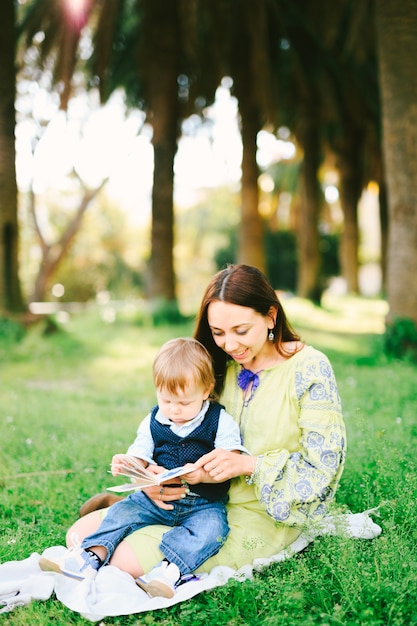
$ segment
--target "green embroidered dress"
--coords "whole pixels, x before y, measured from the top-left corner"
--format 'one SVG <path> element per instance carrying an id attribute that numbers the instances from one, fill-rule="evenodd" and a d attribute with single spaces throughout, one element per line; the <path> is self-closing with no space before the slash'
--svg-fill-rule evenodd
<path id="1" fill-rule="evenodd" d="M 236 382 L 240 367 L 236 362 L 229 362 L 221 401 L 240 424 L 243 444 L 259 459 L 250 486 L 243 477 L 233 479 L 229 493 L 228 516 L 230 531 L 227 541 L 218 554 L 207 561 L 199 570 L 209 572 L 215 565 L 224 565 L 237 569 L 257 558 L 272 556 L 293 542 L 304 527 L 326 515 L 329 500 L 333 497 L 344 466 L 346 440 L 340 400 L 332 367 L 325 355 L 311 347 L 307 346 L 291 358 L 259 373 L 260 383 L 249 402 L 243 403 L 243 393 Z M 162 558 L 157 545 L 165 529 L 161 525 L 139 530 L 127 538 L 146 572 Z"/>

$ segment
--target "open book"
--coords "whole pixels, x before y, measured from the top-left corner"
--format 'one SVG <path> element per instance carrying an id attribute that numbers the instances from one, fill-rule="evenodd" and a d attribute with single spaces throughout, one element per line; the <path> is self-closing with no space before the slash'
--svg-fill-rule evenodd
<path id="1" fill-rule="evenodd" d="M 186 470 L 183 466 L 167 470 L 157 475 L 150 472 L 139 463 L 135 457 L 125 455 L 125 462 L 119 463 L 119 468 L 118 475 L 126 476 L 134 480 L 131 482 L 116 486 L 107 488 L 107 490 L 117 492 L 122 492 L 142 489 L 149 486 L 158 485 L 172 478 L 178 477 L 193 470 L 193 466 L 188 466 Z"/>

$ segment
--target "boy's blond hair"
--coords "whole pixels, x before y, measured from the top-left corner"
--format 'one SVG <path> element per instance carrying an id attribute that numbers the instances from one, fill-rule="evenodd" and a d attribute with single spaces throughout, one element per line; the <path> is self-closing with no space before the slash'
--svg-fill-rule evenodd
<path id="1" fill-rule="evenodd" d="M 154 361 L 153 368 L 153 372 L 154 384 L 157 389 L 161 389 L 174 394 L 179 390 L 183 391 L 190 385 L 200 386 L 211 393 L 214 387 L 215 379 L 212 359 L 206 348 L 199 342 L 192 338 L 177 338 L 169 341 L 164 344 L 159 351 Z"/>

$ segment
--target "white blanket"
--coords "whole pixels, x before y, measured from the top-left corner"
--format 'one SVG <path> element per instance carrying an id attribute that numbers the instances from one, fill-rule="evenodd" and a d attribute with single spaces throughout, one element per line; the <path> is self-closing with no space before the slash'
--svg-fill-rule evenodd
<path id="1" fill-rule="evenodd" d="M 181 586 L 172 599 L 158 598 L 151 598 L 135 584 L 134 579 L 128 574 L 113 566 L 107 566 L 100 569 L 94 580 L 86 580 L 79 582 L 59 574 L 41 571 L 38 564 L 40 554 L 34 553 L 27 559 L 0 564 L 0 613 L 11 611 L 16 607 L 26 605 L 32 600 L 46 600 L 54 593 L 59 601 L 92 622 L 101 620 L 105 617 L 125 615 L 164 608 L 186 600 L 201 592 L 225 584 L 230 578 L 244 580 L 252 577 L 254 570 L 259 570 L 271 563 L 282 561 L 301 551 L 319 535 L 335 535 L 361 539 L 373 539 L 381 533 L 381 528 L 368 516 L 374 509 L 363 513 L 329 516 L 307 532 L 303 533 L 292 545 L 277 554 L 265 559 L 259 559 L 237 570 L 222 566 L 216 567 L 199 581 L 193 581 Z M 55 546 L 45 550 L 43 554 L 49 557 L 60 556 L 66 549 L 62 546 Z"/>

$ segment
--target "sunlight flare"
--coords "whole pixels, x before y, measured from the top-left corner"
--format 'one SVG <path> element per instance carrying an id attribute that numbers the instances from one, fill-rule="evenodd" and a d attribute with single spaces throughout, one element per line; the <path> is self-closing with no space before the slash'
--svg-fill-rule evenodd
<path id="1" fill-rule="evenodd" d="M 64 0 L 63 6 L 67 21 L 77 30 L 81 30 L 84 26 L 87 20 L 91 4 L 91 0 Z"/>

